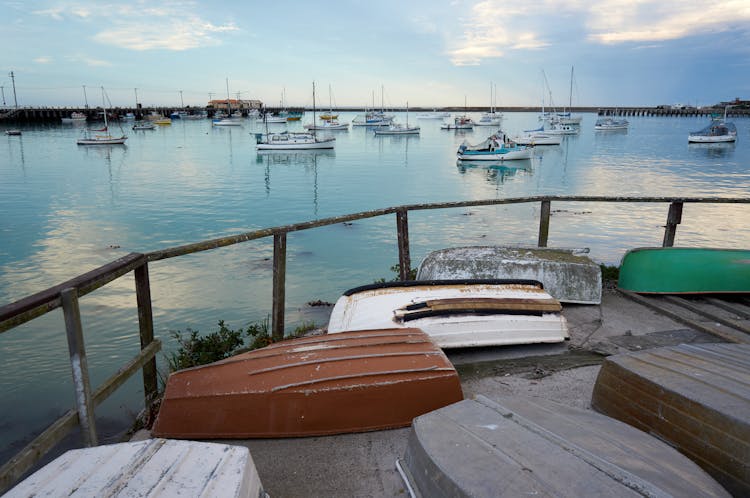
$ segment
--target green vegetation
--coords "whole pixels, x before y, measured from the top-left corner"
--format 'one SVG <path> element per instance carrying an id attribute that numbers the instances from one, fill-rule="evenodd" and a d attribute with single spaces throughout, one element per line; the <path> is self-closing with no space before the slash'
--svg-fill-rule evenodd
<path id="1" fill-rule="evenodd" d="M 387 281 L 393 282 L 400 281 L 400 264 L 396 264 L 390 267 L 390 271 L 395 273 L 395 277 Z M 416 280 L 416 277 L 418 269 L 416 268 L 410 268 L 408 274 L 408 280 Z M 387 280 L 384 278 L 380 278 L 373 283 L 385 283 Z"/>
<path id="2" fill-rule="evenodd" d="M 224 359 L 240 353 L 261 348 L 270 345 L 273 341 L 270 331 L 269 317 L 267 317 L 262 321 L 248 325 L 246 329 L 240 328 L 236 330 L 230 329 L 222 319 L 218 323 L 219 329 L 202 336 L 199 331 L 187 328 L 185 333 L 178 331 L 171 331 L 170 334 L 179 344 L 178 350 L 166 356 L 170 372 L 206 364 Z M 312 322 L 304 322 L 284 339 L 288 339 L 302 336 L 318 327 Z"/>
<path id="3" fill-rule="evenodd" d="M 619 267 L 615 266 L 600 265 L 601 270 L 602 274 L 602 278 L 603 282 L 612 282 L 617 283 L 619 276 Z"/>

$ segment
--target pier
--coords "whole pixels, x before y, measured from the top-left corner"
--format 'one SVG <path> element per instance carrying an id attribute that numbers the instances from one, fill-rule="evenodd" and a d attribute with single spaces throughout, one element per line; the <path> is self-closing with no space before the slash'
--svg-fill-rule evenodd
<path id="1" fill-rule="evenodd" d="M 68 118 L 75 112 L 87 115 L 87 121 L 101 120 L 103 109 L 99 107 L 19 107 L 0 109 L 0 123 L 28 124 L 41 123 L 60 123 L 62 118 Z M 576 113 L 593 113 L 603 116 L 662 117 L 660 116 L 681 117 L 709 116 L 724 113 L 724 107 L 712 107 L 675 109 L 668 106 L 644 107 L 632 107 L 575 107 L 564 110 Z M 212 117 L 217 110 L 212 107 L 142 107 L 116 107 L 108 109 L 108 118 L 112 120 L 120 119 L 128 113 L 133 113 L 137 119 L 142 119 L 153 112 L 167 117 L 174 112 L 185 112 L 189 114 L 200 112 Z M 473 106 L 468 107 L 450 106 L 441 108 L 413 107 L 408 110 L 415 113 L 437 111 L 454 113 L 473 112 L 489 112 L 489 107 Z M 499 107 L 495 110 L 502 112 L 542 112 L 539 106 L 516 106 L 514 107 Z M 750 117 L 750 108 L 738 107 L 729 107 L 727 117 Z M 313 111 L 311 107 L 291 107 L 287 108 L 265 107 L 266 112 L 290 111 L 297 112 Z M 364 112 L 368 110 L 362 107 L 344 107 L 340 106 L 333 109 L 334 112 Z M 389 111 L 404 112 L 406 108 L 397 107 L 388 109 Z M 545 110 L 558 113 L 563 108 Z M 330 109 L 318 108 L 321 113 Z"/>

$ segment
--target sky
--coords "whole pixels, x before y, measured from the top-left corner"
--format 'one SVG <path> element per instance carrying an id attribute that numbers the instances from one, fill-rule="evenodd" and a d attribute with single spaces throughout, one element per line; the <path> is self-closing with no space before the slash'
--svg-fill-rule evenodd
<path id="1" fill-rule="evenodd" d="M 133 106 L 135 99 L 147 106 L 205 105 L 210 98 L 258 99 L 269 105 L 311 106 L 313 81 L 317 89 L 316 105 L 348 106 L 384 105 L 390 107 L 489 106 L 492 98 L 499 106 L 538 106 L 544 100 L 560 107 L 571 101 L 574 106 L 648 106 L 679 103 L 700 106 L 741 98 L 750 100 L 750 0 L 544 0 L 504 1 L 437 0 L 197 1 L 136 1 L 0 0 L 0 84 L 6 105 L 14 105 L 11 72 L 14 76 L 18 106 L 77 106 L 102 102 L 102 86 L 112 106 Z"/>

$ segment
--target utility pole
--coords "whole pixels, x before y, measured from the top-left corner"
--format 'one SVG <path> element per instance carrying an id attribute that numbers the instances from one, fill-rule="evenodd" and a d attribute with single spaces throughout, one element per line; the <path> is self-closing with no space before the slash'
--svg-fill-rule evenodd
<path id="1" fill-rule="evenodd" d="M 0 90 L 2 93 L 2 105 L 5 106 L 6 104 L 4 92 L 4 86 L 0 86 Z"/>
<path id="2" fill-rule="evenodd" d="M 184 108 L 183 93 L 183 90 L 179 90 L 181 103 L 181 108 L 185 109 Z"/>
<path id="3" fill-rule="evenodd" d="M 12 81 L 14 100 L 15 107 L 17 110 L 18 106 L 16 95 L 16 91 L 14 77 L 14 72 L 12 71 L 11 70 L 10 75 Z"/>
<path id="4" fill-rule="evenodd" d="M 85 108 L 88 109 L 89 107 L 87 99 L 86 91 L 86 87 L 87 86 L 83 85 L 83 90 L 85 102 Z"/>
<path id="5" fill-rule="evenodd" d="M 137 88 L 134 88 L 135 98 L 135 102 L 136 108 L 138 107 L 138 103 Z"/>

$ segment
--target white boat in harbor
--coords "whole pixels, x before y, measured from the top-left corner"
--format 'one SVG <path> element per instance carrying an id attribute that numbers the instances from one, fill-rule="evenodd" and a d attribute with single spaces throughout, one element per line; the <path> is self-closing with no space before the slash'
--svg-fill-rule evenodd
<path id="1" fill-rule="evenodd" d="M 410 281 L 369 285 L 348 291 L 335 303 L 328 326 L 328 333 L 333 334 L 345 331 L 400 327 L 415 327 L 425 331 L 440 348 L 452 348 L 562 342 L 569 337 L 566 319 L 560 314 L 561 304 L 544 291 L 538 282 L 523 280 L 504 281 L 496 280 L 476 280 L 470 281 L 449 280 L 445 281 Z"/>
<path id="2" fill-rule="evenodd" d="M 511 140 L 500 131 L 499 134 L 493 134 L 480 144 L 474 145 L 470 145 L 465 141 L 459 147 L 457 153 L 458 159 L 462 161 L 495 161 L 522 160 L 531 158 L 533 149 L 527 146 L 519 145 Z"/>
<path id="3" fill-rule="evenodd" d="M 364 114 L 358 114 L 352 121 L 352 126 L 390 126 L 393 119 L 391 116 L 386 116 L 383 112 L 375 111 L 369 111 Z"/>
<path id="4" fill-rule="evenodd" d="M 335 144 L 335 137 L 318 138 L 315 133 L 315 128 L 310 132 L 290 132 L 286 131 L 279 133 L 270 133 L 266 130 L 266 134 L 260 133 L 256 133 L 256 150 L 260 151 L 269 150 L 304 150 L 327 149 L 333 149 Z M 313 123 L 315 123 L 315 85 L 313 81 Z"/>
<path id="5" fill-rule="evenodd" d="M 212 120 L 212 126 L 222 127 L 227 126 L 233 126 L 235 127 L 242 126 L 242 122 L 238 119 L 234 118 L 224 118 L 220 119 L 216 119 Z"/>
<path id="6" fill-rule="evenodd" d="M 568 105 L 567 110 L 563 109 L 563 112 L 557 114 L 557 122 L 562 125 L 566 125 L 579 126 L 583 117 L 571 114 L 572 104 L 573 87 L 574 77 L 574 68 L 572 65 L 571 69 L 570 82 L 569 101 Z"/>
<path id="7" fill-rule="evenodd" d="M 520 145 L 529 145 L 533 146 L 544 145 L 560 145 L 562 141 L 562 135 L 557 135 L 547 134 L 542 126 L 541 128 L 530 130 L 526 130 L 523 134 L 517 135 L 511 138 L 512 141 Z"/>
<path id="8" fill-rule="evenodd" d="M 455 117 L 453 123 L 445 123 L 441 125 L 441 129 L 446 130 L 473 130 L 475 124 L 472 119 L 464 115 Z"/>
<path id="9" fill-rule="evenodd" d="M 580 127 L 575 125 L 569 125 L 563 124 L 556 122 L 546 123 L 543 128 L 544 133 L 548 135 L 575 135 L 580 133 Z"/>
<path id="10" fill-rule="evenodd" d="M 736 142 L 737 134 L 736 126 L 732 123 L 726 121 L 728 105 L 725 109 L 723 118 L 715 119 L 705 128 L 699 131 L 690 133 L 688 139 L 688 143 L 715 143 Z"/>
<path id="11" fill-rule="evenodd" d="M 601 118 L 597 120 L 595 124 L 594 129 L 598 131 L 621 130 L 628 130 L 629 122 L 625 119 L 618 119 L 609 117 L 607 118 Z"/>
<path id="12" fill-rule="evenodd" d="M 321 123 L 313 123 L 305 124 L 304 128 L 308 130 L 322 131 L 329 130 L 349 130 L 349 123 L 341 123 L 336 119 L 328 119 Z"/>
<path id="13" fill-rule="evenodd" d="M 491 126 L 496 128 L 500 128 L 502 123 L 503 114 L 501 112 L 497 112 L 495 108 L 495 100 L 493 88 L 493 84 L 491 82 L 490 86 L 491 94 L 490 103 L 490 107 L 489 111 L 482 114 L 479 120 L 475 121 L 475 126 Z"/>
<path id="14" fill-rule="evenodd" d="M 436 110 L 432 110 L 434 111 L 430 113 L 422 113 L 417 115 L 417 119 L 437 119 L 441 120 L 447 117 L 449 117 L 452 115 L 448 112 L 440 112 Z"/>
<path id="15" fill-rule="evenodd" d="M 151 122 L 145 121 L 138 121 L 140 122 L 135 122 L 132 127 L 132 129 L 136 131 L 141 130 L 153 130 L 155 129 L 155 125 Z"/>
<path id="16" fill-rule="evenodd" d="M 420 132 L 420 126 L 410 126 L 408 118 L 409 112 L 408 101 L 406 107 L 406 124 L 396 123 L 391 123 L 390 126 L 384 128 L 380 127 L 374 130 L 375 135 L 418 135 Z"/>
<path id="17" fill-rule="evenodd" d="M 61 122 L 65 124 L 81 123 L 85 123 L 87 119 L 86 114 L 79 112 L 73 112 L 69 117 L 65 117 L 61 118 Z"/>
<path id="18" fill-rule="evenodd" d="M 109 133 L 108 126 L 107 109 L 104 88 L 101 88 L 102 94 L 104 127 L 99 129 L 85 129 L 84 132 L 83 137 L 77 140 L 77 145 L 119 145 L 124 144 L 128 137 L 124 133 L 119 136 L 114 136 Z"/>

